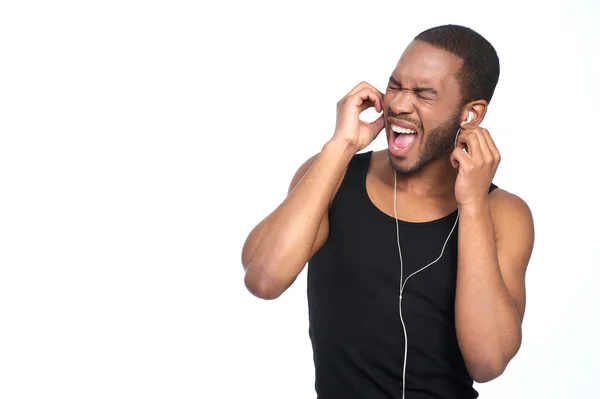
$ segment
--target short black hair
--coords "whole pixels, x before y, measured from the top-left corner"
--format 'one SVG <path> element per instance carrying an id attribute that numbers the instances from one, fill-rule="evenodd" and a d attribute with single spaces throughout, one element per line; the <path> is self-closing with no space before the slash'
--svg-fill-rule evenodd
<path id="1" fill-rule="evenodd" d="M 500 69 L 498 56 L 493 46 L 480 34 L 469 28 L 457 25 L 443 25 L 426 30 L 416 36 L 414 40 L 422 41 L 454 54 L 463 60 L 463 65 L 457 76 L 461 91 L 463 104 L 479 99 L 483 99 L 490 102 L 499 78 Z"/>

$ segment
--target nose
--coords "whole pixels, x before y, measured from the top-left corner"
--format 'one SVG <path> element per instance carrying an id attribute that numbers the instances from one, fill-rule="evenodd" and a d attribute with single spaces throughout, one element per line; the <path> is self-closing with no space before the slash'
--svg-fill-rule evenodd
<path id="1" fill-rule="evenodd" d="M 389 104 L 389 108 L 396 114 L 409 114 L 413 112 L 415 108 L 413 101 L 413 93 L 406 89 L 403 89 L 398 91 L 392 99 Z"/>

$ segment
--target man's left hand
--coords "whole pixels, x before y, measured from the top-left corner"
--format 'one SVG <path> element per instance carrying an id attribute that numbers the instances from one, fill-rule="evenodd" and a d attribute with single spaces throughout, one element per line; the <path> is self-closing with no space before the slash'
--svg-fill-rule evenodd
<path id="1" fill-rule="evenodd" d="M 480 204 L 487 200 L 490 185 L 495 174 L 500 161 L 500 154 L 488 130 L 471 123 L 461 122 L 462 130 L 458 137 L 457 146 L 451 155 L 450 159 L 453 167 L 458 170 L 458 174 L 455 186 L 455 197 L 459 207 Z M 468 153 L 462 149 L 467 148 Z"/>

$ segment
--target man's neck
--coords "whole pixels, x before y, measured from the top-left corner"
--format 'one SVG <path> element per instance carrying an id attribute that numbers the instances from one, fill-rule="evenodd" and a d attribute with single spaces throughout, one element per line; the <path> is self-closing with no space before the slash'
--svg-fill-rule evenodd
<path id="1" fill-rule="evenodd" d="M 403 191 L 411 196 L 418 197 L 445 197 L 454 195 L 454 189 L 458 171 L 453 168 L 448 155 L 432 161 L 415 173 L 407 174 L 396 172 L 396 186 L 399 191 Z M 391 165 L 388 160 L 387 168 L 390 172 L 391 185 L 394 186 L 394 179 Z"/>

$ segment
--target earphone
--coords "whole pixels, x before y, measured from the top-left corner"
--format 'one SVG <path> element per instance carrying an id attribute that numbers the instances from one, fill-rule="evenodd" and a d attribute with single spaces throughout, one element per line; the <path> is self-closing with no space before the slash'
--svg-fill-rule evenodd
<path id="1" fill-rule="evenodd" d="M 474 118 L 474 114 L 473 111 L 469 111 L 468 118 L 466 119 L 466 123 L 470 123 L 473 119 Z M 460 126 L 457 131 L 455 139 L 454 148 L 456 148 L 457 144 L 458 135 L 460 134 L 461 128 Z"/>
<path id="2" fill-rule="evenodd" d="M 402 294 L 406 284 L 411 277 L 436 263 L 442 257 L 448 242 L 458 223 L 460 209 L 457 209 L 457 216 L 452 228 L 444 243 L 440 254 L 434 261 L 412 273 L 403 282 L 403 264 L 400 240 L 398 220 L 396 206 L 397 206 L 396 195 L 397 188 L 396 171 L 394 168 L 394 213 L 396 225 L 396 231 L 398 251 L 400 260 L 400 279 L 399 302 L 399 312 L 401 323 L 403 328 L 405 345 L 404 356 L 403 372 L 402 399 L 405 399 L 405 388 L 407 359 L 408 339 L 406 328 L 403 318 L 402 311 Z M 472 121 L 474 117 L 474 113 L 470 110 L 466 122 L 468 123 Z M 455 146 L 456 148 L 457 139 L 461 129 L 460 126 L 456 135 Z"/>

